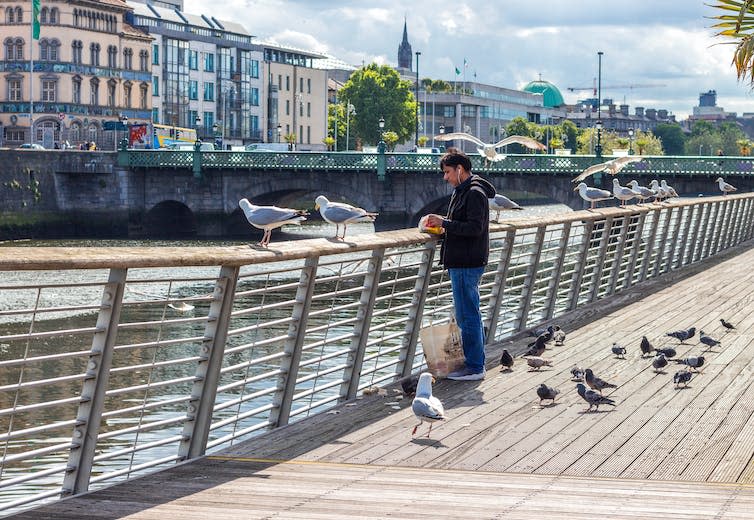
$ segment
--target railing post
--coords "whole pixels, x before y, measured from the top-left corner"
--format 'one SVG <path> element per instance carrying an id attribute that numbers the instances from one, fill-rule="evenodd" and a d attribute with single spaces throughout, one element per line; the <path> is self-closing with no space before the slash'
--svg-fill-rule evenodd
<path id="1" fill-rule="evenodd" d="M 284 356 L 281 361 L 281 370 L 282 374 L 278 382 L 277 389 L 273 397 L 273 407 L 270 412 L 270 422 L 273 428 L 287 424 L 289 420 L 302 353 L 308 319 L 316 278 L 316 273 L 320 257 L 308 257 L 302 270 L 293 308 L 292 309 L 292 320 L 289 326 L 287 339 L 284 348 Z"/>
<path id="2" fill-rule="evenodd" d="M 97 330 L 94 334 L 81 395 L 81 399 L 72 436 L 72 444 L 62 488 L 62 496 L 81 494 L 87 492 L 97 445 L 98 434 L 102 417 L 120 316 L 127 273 L 127 269 L 110 269 L 108 281 L 104 287 L 101 305 L 96 324 Z"/>
<path id="3" fill-rule="evenodd" d="M 606 295 L 612 295 L 615 291 L 624 253 L 626 243 L 633 215 L 624 215 L 619 241 L 613 255 L 613 262 L 608 285 L 608 289 Z"/>
<path id="4" fill-rule="evenodd" d="M 717 202 L 711 206 L 701 232 L 704 234 L 704 239 L 702 242 L 702 246 L 700 249 L 700 259 L 703 259 L 709 256 L 711 243 L 713 238 L 715 223 L 720 211 L 721 203 Z M 712 226 L 710 226 L 710 221 L 712 222 Z"/>
<path id="5" fill-rule="evenodd" d="M 667 243 L 667 239 L 673 214 L 673 207 L 664 210 L 665 217 L 659 242 L 659 249 L 656 256 L 656 260 L 653 268 L 652 277 L 656 278 L 660 273 Z"/>
<path id="6" fill-rule="evenodd" d="M 399 362 L 396 366 L 396 375 L 401 378 L 406 377 L 413 372 L 413 363 L 416 353 L 416 348 L 420 330 L 422 325 L 422 320 L 432 269 L 437 242 L 433 240 L 425 244 L 414 288 L 411 307 L 408 316 L 399 357 Z"/>
<path id="7" fill-rule="evenodd" d="M 730 218 L 729 211 L 730 208 L 729 199 L 719 203 L 718 213 L 713 224 L 713 228 L 708 255 L 713 256 L 719 249 L 721 242 L 721 237 L 724 228 Z"/>
<path id="8" fill-rule="evenodd" d="M 744 222 L 746 222 L 745 230 L 744 234 L 741 238 L 741 242 L 751 239 L 754 233 L 754 200 L 751 198 L 747 198 L 746 201 L 744 217 Z"/>
<path id="9" fill-rule="evenodd" d="M 590 220 L 586 222 L 583 233 L 583 241 L 579 252 L 574 264 L 573 276 L 571 282 L 568 299 L 567 310 L 572 311 L 577 307 L 580 293 L 581 282 L 583 278 L 583 273 L 586 265 L 589 248 L 594 227 L 594 221 Z"/>
<path id="10" fill-rule="evenodd" d="M 684 258 L 684 265 L 692 264 L 695 260 L 695 255 L 698 239 L 698 235 L 702 220 L 702 216 L 704 213 L 706 204 L 694 204 L 693 223 L 693 229 L 689 234 L 690 243 L 686 254 L 688 258 Z"/>
<path id="11" fill-rule="evenodd" d="M 676 221 L 672 233 L 665 268 L 663 272 L 668 272 L 673 269 L 674 259 L 677 244 L 681 240 L 680 233 L 683 221 L 684 207 L 677 207 Z"/>
<path id="12" fill-rule="evenodd" d="M 660 209 L 655 209 L 653 212 L 652 221 L 649 234 L 645 243 L 644 253 L 642 259 L 641 269 L 638 282 L 642 282 L 646 280 L 650 262 L 651 262 L 655 243 L 660 214 Z"/>
<path id="13" fill-rule="evenodd" d="M 545 235 L 546 226 L 539 226 L 536 231 L 534 244 L 533 245 L 534 249 L 530 256 L 529 264 L 524 278 L 520 304 L 520 308 L 517 321 L 514 325 L 514 329 L 520 331 L 525 329 L 531 302 L 532 294 L 534 290 L 534 286 Z"/>
<path id="14" fill-rule="evenodd" d="M 364 355 L 366 349 L 374 306 L 378 290 L 385 249 L 384 247 L 372 250 L 372 255 L 368 263 L 359 304 L 356 314 L 357 321 L 354 326 L 353 335 L 347 362 L 347 366 L 344 372 L 343 383 L 340 390 L 340 401 L 349 400 L 355 398 L 357 394 Z"/>
<path id="15" fill-rule="evenodd" d="M 500 310 L 502 303 L 507 275 L 514 244 L 515 236 L 515 229 L 509 229 L 506 234 L 501 250 L 501 255 L 490 295 L 490 302 L 488 315 L 484 321 L 484 327 L 487 332 L 485 340 L 485 343 L 489 343 L 491 338 L 495 338 L 496 331 L 499 320 Z"/>
<path id="16" fill-rule="evenodd" d="M 625 274 L 623 284 L 623 288 L 629 288 L 633 283 L 633 277 L 639 250 L 640 250 L 644 224 L 647 212 L 643 212 L 639 214 L 635 227 L 631 248 L 631 252 Z"/>
<path id="17" fill-rule="evenodd" d="M 679 235 L 680 241 L 676 265 L 679 268 L 683 266 L 686 255 L 686 250 L 689 236 L 693 222 L 693 215 L 697 207 L 696 205 L 685 207 L 685 212 L 683 212 L 679 215 L 679 219 L 685 215 L 684 219 L 685 224 L 683 227 L 683 233 Z"/>
<path id="18" fill-rule="evenodd" d="M 208 320 L 206 326 L 190 398 L 187 408 L 187 417 L 182 434 L 183 438 L 179 446 L 179 456 L 184 460 L 202 456 L 205 452 L 210 430 L 224 353 L 239 271 L 238 267 L 223 266 L 216 282 L 208 314 Z"/>
<path id="19" fill-rule="evenodd" d="M 721 223 L 720 236 L 718 240 L 716 240 L 715 247 L 715 251 L 718 252 L 729 247 L 729 239 L 732 229 L 732 225 L 737 208 L 736 204 L 739 200 L 728 200 L 725 205 L 726 207 L 724 223 Z"/>
<path id="20" fill-rule="evenodd" d="M 563 224 L 561 235 L 558 245 L 558 255 L 554 262 L 554 266 L 552 271 L 545 298 L 546 298 L 544 307 L 545 311 L 544 319 L 548 320 L 553 317 L 557 299 L 557 293 L 562 273 L 565 257 L 568 247 L 568 243 L 570 235 L 571 225 L 570 221 Z"/>
<path id="21" fill-rule="evenodd" d="M 731 219 L 726 230 L 726 238 L 725 247 L 726 249 L 734 246 L 739 243 L 743 224 L 742 218 L 744 213 L 744 205 L 745 201 L 742 199 L 736 199 L 733 204 L 733 209 Z"/>
<path id="22" fill-rule="evenodd" d="M 590 285 L 588 301 L 591 302 L 596 300 L 599 296 L 599 288 L 605 261 L 608 245 L 609 245 L 613 221 L 613 216 L 609 216 L 604 220 L 600 246 Z"/>

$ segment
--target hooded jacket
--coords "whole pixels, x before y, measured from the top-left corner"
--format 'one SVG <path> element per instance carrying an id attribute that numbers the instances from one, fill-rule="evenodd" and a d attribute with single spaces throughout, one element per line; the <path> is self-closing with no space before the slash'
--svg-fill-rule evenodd
<path id="1" fill-rule="evenodd" d="M 473 173 L 467 180 L 456 186 L 450 200 L 447 216 L 443 223 L 445 232 L 440 254 L 440 262 L 447 268 L 458 268 L 481 267 L 487 264 L 489 252 L 489 198 L 493 198 L 496 192 L 494 186 L 488 181 Z"/>

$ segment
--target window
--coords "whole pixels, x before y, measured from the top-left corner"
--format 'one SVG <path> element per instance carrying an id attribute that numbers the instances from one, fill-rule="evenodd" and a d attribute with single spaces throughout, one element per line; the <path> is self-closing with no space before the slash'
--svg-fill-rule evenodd
<path id="1" fill-rule="evenodd" d="M 55 8 L 50 9 L 49 18 L 49 23 L 53 25 L 58 24 L 59 16 L 59 11 L 57 7 L 53 7 Z"/>
<path id="2" fill-rule="evenodd" d="M 311 102 L 307 102 L 307 117 L 311 117 Z"/>
<path id="3" fill-rule="evenodd" d="M 91 123 L 87 129 L 87 133 L 88 137 L 87 140 L 91 142 L 96 142 L 97 138 L 98 138 L 97 134 L 98 134 L 96 125 L 97 124 Z"/>
<path id="4" fill-rule="evenodd" d="M 205 112 L 204 111 L 202 120 L 203 122 L 203 126 L 205 130 L 205 132 L 212 128 L 214 124 L 214 116 L 213 112 Z"/>
<path id="5" fill-rule="evenodd" d="M 159 109 L 157 108 L 152 108 L 152 115 L 151 120 L 156 123 L 160 123 L 160 118 Z"/>
<path id="6" fill-rule="evenodd" d="M 303 102 L 301 101 L 299 101 L 299 116 L 302 116 L 302 118 L 304 113 L 303 110 Z"/>
<path id="7" fill-rule="evenodd" d="M 82 41 L 78 40 L 74 40 L 72 43 L 72 59 L 73 63 L 77 64 L 81 64 L 83 62 L 82 57 L 82 53 L 83 45 Z"/>
<path id="8" fill-rule="evenodd" d="M 143 83 L 140 87 L 140 95 L 139 108 L 142 109 L 146 109 L 147 107 L 148 85 Z"/>
<path id="9" fill-rule="evenodd" d="M 117 49 L 114 45 L 109 45 L 107 50 L 108 58 L 108 67 L 111 68 L 116 68 L 117 66 Z"/>
<path id="10" fill-rule="evenodd" d="M 99 62 L 100 45 L 96 43 L 92 43 L 90 46 L 90 65 L 97 67 L 99 66 L 100 60 Z"/>
<path id="11" fill-rule="evenodd" d="M 290 91 L 290 76 L 286 76 L 286 91 Z"/>
<path id="12" fill-rule="evenodd" d="M 90 80 L 90 105 L 98 105 L 99 103 L 98 98 L 99 100 L 99 94 L 98 90 L 99 84 L 99 80 L 95 79 Z"/>
<path id="13" fill-rule="evenodd" d="M 116 105 L 116 85 L 115 81 L 109 81 L 107 88 L 107 105 L 113 107 Z"/>
<path id="14" fill-rule="evenodd" d="M 43 38 L 39 43 L 40 53 L 40 61 L 58 61 L 59 57 L 58 49 L 60 45 L 59 41 L 55 39 L 49 41 L 47 38 Z"/>
<path id="15" fill-rule="evenodd" d="M 282 75 L 279 74 L 278 77 L 278 89 L 281 90 L 282 90 Z"/>
<path id="16" fill-rule="evenodd" d="M 307 93 L 311 94 L 311 78 L 307 78 Z"/>
<path id="17" fill-rule="evenodd" d="M 159 96 L 159 79 L 157 76 L 153 76 L 152 79 L 152 95 L 155 96 Z"/>
<path id="18" fill-rule="evenodd" d="M 11 24 L 18 24 L 23 23 L 23 11 L 21 7 L 7 7 L 6 10 L 6 23 Z"/>
<path id="19" fill-rule="evenodd" d="M 5 51 L 5 57 L 7 61 L 23 60 L 23 49 L 24 43 L 21 38 L 8 38 L 4 41 Z"/>
<path id="20" fill-rule="evenodd" d="M 81 124 L 78 122 L 73 122 L 70 127 L 69 134 L 69 138 L 71 143 L 76 143 L 81 141 Z"/>
<path id="21" fill-rule="evenodd" d="M 81 78 L 77 76 L 72 79 L 72 102 L 76 104 L 81 104 Z"/>
<path id="22" fill-rule="evenodd" d="M 303 92 L 304 88 L 304 78 L 302 77 L 300 78 L 299 79 L 299 92 Z"/>
<path id="23" fill-rule="evenodd" d="M 8 79 L 8 101 L 22 101 L 22 80 L 19 78 Z"/>
<path id="24" fill-rule="evenodd" d="M 40 12 L 39 16 L 39 20 L 40 24 L 47 24 L 48 13 L 48 9 L 47 7 L 43 7 Z"/>
<path id="25" fill-rule="evenodd" d="M 251 131 L 258 131 L 259 129 L 259 117 L 255 115 L 251 115 L 250 118 L 250 127 Z"/>
<path id="26" fill-rule="evenodd" d="M 155 65 L 159 65 L 159 45 L 157 44 L 153 44 L 152 49 L 153 49 L 152 54 L 152 64 Z"/>
<path id="27" fill-rule="evenodd" d="M 148 51 L 144 50 L 141 50 L 139 54 L 139 70 L 142 71 L 147 71 L 148 69 Z"/>
<path id="28" fill-rule="evenodd" d="M 212 53 L 205 53 L 204 56 L 204 70 L 207 72 L 213 72 L 214 70 L 214 54 Z"/>
<path id="29" fill-rule="evenodd" d="M 132 85 L 130 82 L 126 82 L 125 84 L 124 82 L 124 103 L 125 107 L 130 108 L 132 107 Z"/>
<path id="30" fill-rule="evenodd" d="M 194 50 L 189 50 L 189 69 L 194 70 L 198 70 L 198 51 Z"/>
<path id="31" fill-rule="evenodd" d="M 249 73 L 252 78 L 259 78 L 259 61 L 257 60 L 250 60 L 250 69 Z"/>
<path id="32" fill-rule="evenodd" d="M 203 101 L 214 101 L 214 83 L 208 82 L 204 82 L 203 87 Z"/>
<path id="33" fill-rule="evenodd" d="M 286 110 L 285 108 L 286 115 L 290 115 L 290 100 L 286 100 Z"/>
<path id="34" fill-rule="evenodd" d="M 190 80 L 189 83 L 189 99 L 192 100 L 198 100 L 198 82 L 195 80 Z"/>
<path id="35" fill-rule="evenodd" d="M 125 48 L 123 52 L 124 58 L 123 64 L 123 68 L 127 70 L 133 70 L 133 49 L 129 48 Z"/>
<path id="36" fill-rule="evenodd" d="M 259 89 L 253 86 L 250 90 L 250 104 L 253 106 L 259 106 Z"/>
<path id="37" fill-rule="evenodd" d="M 43 141 L 45 134 L 51 134 L 53 137 L 53 141 L 58 142 L 60 141 L 60 124 L 58 121 L 47 120 L 35 123 L 36 131 L 36 141 Z"/>
<path id="38" fill-rule="evenodd" d="M 57 80 L 49 79 L 42 79 L 42 101 L 47 102 L 56 102 L 56 90 Z"/>

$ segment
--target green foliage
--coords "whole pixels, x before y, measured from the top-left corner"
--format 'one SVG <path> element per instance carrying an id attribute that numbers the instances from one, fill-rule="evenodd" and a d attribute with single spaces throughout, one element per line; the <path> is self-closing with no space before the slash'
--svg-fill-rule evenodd
<path id="1" fill-rule="evenodd" d="M 729 122 L 724 122 L 717 126 L 707 121 L 698 121 L 693 124 L 691 136 L 686 140 L 685 150 L 687 155 L 717 155 L 719 150 L 725 155 L 729 155 L 734 156 L 739 155 L 740 151 L 739 141 L 746 138 L 745 134 L 735 123 Z"/>
<path id="2" fill-rule="evenodd" d="M 662 145 L 659 139 L 651 132 L 644 132 L 639 130 L 635 132 L 633 143 L 633 153 L 641 155 L 663 155 Z M 602 155 L 612 155 L 614 149 L 624 149 L 628 147 L 624 145 L 623 137 L 610 130 L 603 130 L 601 133 Z M 597 132 L 595 128 L 587 128 L 582 131 L 578 138 L 578 153 L 583 154 L 594 154 L 597 140 Z"/>
<path id="3" fill-rule="evenodd" d="M 415 128 L 417 106 L 411 89 L 413 85 L 408 81 L 401 80 L 397 72 L 391 67 L 372 63 L 354 72 L 339 93 L 339 99 L 348 99 L 355 108 L 356 114 L 351 117 L 351 133 L 366 143 L 377 143 L 380 137 L 379 120 L 382 116 L 385 121 L 385 130 L 395 132 L 398 137 L 398 142 L 404 142 L 412 136 Z"/>
<path id="4" fill-rule="evenodd" d="M 333 150 L 335 143 L 335 139 L 331 136 L 327 135 L 329 136 L 325 137 L 322 141 L 324 145 L 325 144 L 328 151 L 333 151 Z"/>
<path id="5" fill-rule="evenodd" d="M 386 143 L 388 151 L 393 151 L 397 142 L 398 142 L 399 138 L 398 134 L 393 131 L 387 131 L 383 133 L 383 141 Z"/>
<path id="6" fill-rule="evenodd" d="M 418 138 L 417 140 L 419 148 L 420 147 L 422 147 L 426 146 L 427 142 L 429 141 L 429 137 L 425 136 L 427 135 L 423 135 L 419 137 Z"/>
<path id="7" fill-rule="evenodd" d="M 721 12 L 719 16 L 710 17 L 718 21 L 712 28 L 718 30 L 717 36 L 726 39 L 725 43 L 735 44 L 735 49 L 732 62 L 735 65 L 739 81 L 749 80 L 750 86 L 754 86 L 754 3 L 750 0 L 718 0 L 716 4 L 710 4 Z"/>
<path id="8" fill-rule="evenodd" d="M 561 138 L 564 142 L 565 146 L 571 149 L 573 154 L 577 153 L 577 149 L 579 130 L 575 123 L 569 120 L 565 120 L 560 124 L 561 130 Z"/>
<path id="9" fill-rule="evenodd" d="M 666 155 L 683 155 L 686 138 L 682 129 L 679 124 L 663 123 L 659 123 L 654 130 L 654 134 L 659 138 L 662 144 L 663 150 Z"/>

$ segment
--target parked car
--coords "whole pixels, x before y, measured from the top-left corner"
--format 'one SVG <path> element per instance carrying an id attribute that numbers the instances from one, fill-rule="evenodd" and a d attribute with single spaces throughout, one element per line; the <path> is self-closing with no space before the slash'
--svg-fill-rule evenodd
<path id="1" fill-rule="evenodd" d="M 45 150 L 44 146 L 40 144 L 36 143 L 24 143 L 17 148 L 20 149 L 26 149 L 41 150 Z"/>

